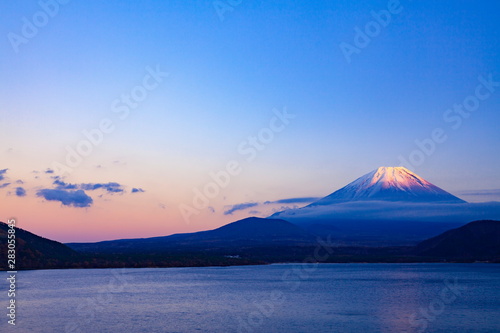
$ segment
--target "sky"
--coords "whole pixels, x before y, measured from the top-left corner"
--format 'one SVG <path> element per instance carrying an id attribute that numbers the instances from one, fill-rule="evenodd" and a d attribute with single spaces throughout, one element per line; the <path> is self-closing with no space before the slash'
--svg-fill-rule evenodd
<path id="1" fill-rule="evenodd" d="M 469 202 L 500 201 L 500 109 L 500 4 L 493 1 L 339 1 L 161 1 L 32 0 L 0 3 L 0 180 L 0 221 L 15 217 L 18 226 L 45 237 L 64 242 L 89 241 L 156 236 L 211 229 L 248 216 L 266 216 L 283 209 L 302 206 L 328 194 L 380 166 L 404 165 L 430 182 Z"/>

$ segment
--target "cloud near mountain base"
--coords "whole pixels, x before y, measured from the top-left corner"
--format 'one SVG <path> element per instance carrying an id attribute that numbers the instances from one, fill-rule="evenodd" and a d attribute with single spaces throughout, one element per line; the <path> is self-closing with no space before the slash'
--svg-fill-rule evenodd
<path id="1" fill-rule="evenodd" d="M 282 218 L 291 222 L 298 220 L 328 219 L 331 220 L 395 220 L 449 222 L 465 222 L 482 219 L 493 219 L 500 220 L 500 202 L 474 203 L 458 203 L 454 204 L 438 203 L 418 203 L 375 201 L 357 201 L 321 206 L 305 207 L 297 209 L 289 210 L 274 214 L 273 217 L 278 218 Z"/>

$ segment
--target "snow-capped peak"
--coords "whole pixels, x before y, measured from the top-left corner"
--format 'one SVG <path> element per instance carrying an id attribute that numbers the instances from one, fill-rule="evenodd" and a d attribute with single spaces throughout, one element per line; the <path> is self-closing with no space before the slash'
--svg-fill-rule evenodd
<path id="1" fill-rule="evenodd" d="M 379 187 L 383 189 L 386 188 L 396 187 L 400 189 L 405 190 L 415 187 L 422 187 L 431 186 L 433 185 L 414 173 L 403 167 L 379 167 L 378 169 L 366 174 L 347 186 L 358 187 L 358 190 L 365 189 L 372 187 L 376 188 Z"/>
<path id="2" fill-rule="evenodd" d="M 324 198 L 310 205 L 312 206 L 330 204 L 340 202 L 366 200 L 399 201 L 432 202 L 465 202 L 460 199 L 427 181 L 404 167 L 379 167 L 379 168 L 357 179 L 344 187 Z"/>

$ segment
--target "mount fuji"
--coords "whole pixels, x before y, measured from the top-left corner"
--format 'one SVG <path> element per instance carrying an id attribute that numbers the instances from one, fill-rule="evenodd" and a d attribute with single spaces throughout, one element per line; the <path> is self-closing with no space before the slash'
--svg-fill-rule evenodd
<path id="1" fill-rule="evenodd" d="M 322 199 L 313 203 L 308 206 L 325 205 L 342 202 L 368 200 L 424 202 L 463 203 L 466 202 L 427 181 L 404 167 L 379 167 L 379 168 L 359 178 L 342 188 L 336 191 Z"/>
<path id="2" fill-rule="evenodd" d="M 403 167 L 379 167 L 327 196 L 304 207 L 285 210 L 272 215 L 271 218 L 279 218 L 293 223 L 314 234 L 324 236 L 329 235 L 336 238 L 341 244 L 371 245 L 410 245 L 450 229 L 459 227 L 473 220 L 491 220 L 500 219 L 500 202 L 478 203 L 469 203 L 427 181 L 418 175 Z"/>

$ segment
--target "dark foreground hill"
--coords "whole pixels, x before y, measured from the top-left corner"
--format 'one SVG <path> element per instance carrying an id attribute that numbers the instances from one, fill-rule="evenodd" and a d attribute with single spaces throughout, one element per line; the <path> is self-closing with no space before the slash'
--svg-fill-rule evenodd
<path id="1" fill-rule="evenodd" d="M 481 221 L 475 221 L 459 228 L 450 230 L 442 234 L 419 243 L 416 247 L 416 254 L 422 256 L 437 257 L 446 258 L 450 260 L 458 259 L 463 260 L 468 260 L 500 261 L 500 221 L 486 220 Z"/>
<path id="2" fill-rule="evenodd" d="M 15 270 L 39 269 L 84 268 L 140 267 L 180 267 L 203 266 L 222 266 L 256 264 L 264 264 L 264 261 L 252 260 L 214 253 L 204 253 L 200 251 L 183 250 L 179 251 L 163 251 L 159 253 L 145 253 L 136 247 L 134 253 L 123 254 L 119 253 L 111 255 L 102 252 L 89 254 L 76 251 L 64 244 L 38 236 L 21 228 L 16 228 L 16 259 Z M 0 222 L 0 257 L 5 258 L 0 266 L 0 270 L 9 270 L 7 259 L 8 249 L 8 227 L 6 223 Z"/>
<path id="3" fill-rule="evenodd" d="M 58 268 L 73 267 L 73 264 L 81 259 L 81 255 L 64 244 L 41 237 L 19 228 L 15 228 L 16 242 L 16 269 L 24 269 L 29 268 L 33 269 L 48 268 Z M 7 268 L 8 238 L 8 231 L 9 227 L 6 223 L 0 222 L 0 256 L 2 259 L 2 265 L 0 266 L 3 270 Z"/>

